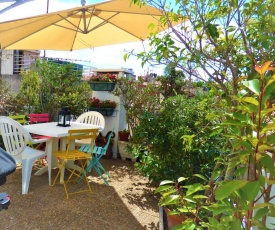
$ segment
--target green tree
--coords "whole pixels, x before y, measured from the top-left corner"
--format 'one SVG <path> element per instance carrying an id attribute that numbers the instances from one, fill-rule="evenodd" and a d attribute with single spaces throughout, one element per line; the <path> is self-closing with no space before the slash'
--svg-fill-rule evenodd
<path id="1" fill-rule="evenodd" d="M 247 1 L 243 0 L 231 0 L 227 1 L 221 0 L 214 1 L 210 0 L 177 0 L 173 1 L 161 0 L 131 0 L 132 3 L 141 4 L 145 2 L 162 10 L 163 17 L 159 24 L 168 24 L 170 29 L 160 35 L 152 34 L 149 39 L 151 48 L 148 51 L 137 54 L 132 52 L 125 55 L 126 58 L 133 54 L 142 60 L 143 64 L 150 62 L 159 64 L 176 63 L 178 67 L 186 74 L 204 80 L 207 78 L 214 81 L 228 95 L 232 93 L 236 94 L 238 90 L 237 84 L 241 77 L 254 71 L 254 64 L 263 63 L 268 60 L 274 60 L 275 30 L 275 22 L 274 17 L 275 7 L 272 1 L 266 0 L 262 1 L 258 0 Z M 181 23 L 181 25 L 176 27 L 172 27 L 173 23 Z"/>
<path id="2" fill-rule="evenodd" d="M 211 99 L 205 95 L 201 95 L 190 98 L 184 95 L 177 95 L 168 98 L 162 102 L 160 111 L 156 114 L 148 112 L 144 112 L 140 118 L 139 126 L 135 127 L 132 142 L 135 143 L 135 156 L 141 158 L 142 164 L 136 164 L 137 169 L 142 172 L 154 181 L 166 179 L 175 180 L 181 176 L 188 177 L 199 172 L 210 178 L 214 165 L 214 159 L 220 154 L 219 152 L 223 145 L 224 139 L 219 134 L 215 135 L 211 135 L 213 126 L 219 121 L 208 115 L 216 109 L 209 106 Z"/>
<path id="3" fill-rule="evenodd" d="M 81 80 L 81 75 L 79 71 L 75 71 L 73 64 L 60 65 L 59 64 L 42 59 L 38 59 L 30 70 L 24 71 L 22 73 L 22 85 L 20 89 L 19 97 L 35 112 L 46 112 L 50 114 L 51 120 L 56 120 L 58 112 L 62 107 L 66 107 L 70 109 L 73 115 L 77 116 L 85 111 L 88 105 L 91 90 L 87 82 Z"/>
<path id="4" fill-rule="evenodd" d="M 21 102 L 25 105 L 27 109 L 26 113 L 38 112 L 40 112 L 36 110 L 39 108 L 39 94 L 36 92 L 39 92 L 41 85 L 42 81 L 39 77 L 38 73 L 30 70 L 25 70 L 27 71 L 21 71 L 21 77 L 22 75 L 20 90 L 19 94 L 17 96 Z"/>

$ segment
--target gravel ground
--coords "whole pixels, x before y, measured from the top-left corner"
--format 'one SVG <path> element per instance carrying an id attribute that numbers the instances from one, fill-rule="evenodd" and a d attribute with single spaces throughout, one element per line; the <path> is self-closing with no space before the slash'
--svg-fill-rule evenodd
<path id="1" fill-rule="evenodd" d="M 0 211 L 0 229 L 22 230 L 25 229 L 59 229 L 74 230 L 78 229 L 105 230 L 124 230 L 159 229 L 159 216 L 158 197 L 153 192 L 155 188 L 146 178 L 139 174 L 134 168 L 134 163 L 130 161 L 117 159 L 102 159 L 101 162 L 109 173 L 111 177 L 109 180 L 110 186 L 107 186 L 94 170 L 89 175 L 90 184 L 92 189 L 92 193 L 87 192 L 69 196 L 68 200 L 66 199 L 63 185 L 57 184 L 53 187 L 48 185 L 47 172 L 40 176 L 32 175 L 28 194 L 24 195 L 21 194 L 21 169 L 19 168 L 12 174 L 8 176 L 6 184 L 0 187 L 0 192 L 7 192 L 11 197 L 11 204 L 8 209 Z M 56 175 L 57 169 L 52 169 L 52 179 Z M 81 183 L 76 186 L 82 186 Z M 33 169 L 33 173 L 37 170 Z"/>

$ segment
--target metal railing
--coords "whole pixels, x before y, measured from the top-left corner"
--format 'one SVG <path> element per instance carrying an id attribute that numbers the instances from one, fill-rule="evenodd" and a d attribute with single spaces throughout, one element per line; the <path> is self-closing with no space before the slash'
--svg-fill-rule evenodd
<path id="1" fill-rule="evenodd" d="M 79 64 L 79 62 L 74 62 L 74 60 L 71 60 L 59 58 L 52 58 L 36 56 L 28 55 L 18 55 L 14 54 L 13 61 L 13 74 L 19 74 L 22 70 L 26 70 L 30 68 L 34 63 L 37 58 L 40 58 L 50 60 L 58 64 L 62 64 L 73 63 L 75 66 L 74 70 L 81 70 L 83 78 L 87 78 L 87 76 L 91 76 L 93 74 L 92 71 L 93 67 L 87 65 Z"/>

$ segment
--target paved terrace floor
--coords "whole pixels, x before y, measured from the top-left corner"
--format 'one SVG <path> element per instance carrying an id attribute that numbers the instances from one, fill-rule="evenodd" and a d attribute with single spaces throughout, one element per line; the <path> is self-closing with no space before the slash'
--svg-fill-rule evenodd
<path id="1" fill-rule="evenodd" d="M 9 175 L 6 184 L 0 187 L 0 192 L 7 192 L 11 197 L 11 204 L 8 209 L 0 211 L 0 229 L 20 230 L 27 229 L 33 230 L 38 229 L 58 229 L 75 230 L 79 229 L 104 230 L 126 230 L 159 229 L 159 216 L 158 197 L 153 194 L 155 187 L 149 183 L 148 179 L 139 174 L 134 168 L 134 162 L 117 159 L 102 159 L 102 163 L 109 173 L 111 177 L 109 180 L 110 186 L 105 185 L 102 179 L 94 171 L 89 174 L 89 178 L 91 181 L 92 193 L 81 193 L 76 195 L 72 195 L 66 201 L 63 185 L 57 184 L 53 187 L 49 186 L 47 173 L 40 176 L 36 176 L 32 175 L 28 194 L 24 195 L 21 194 L 21 168 L 17 169 L 13 174 Z M 58 169 L 52 169 L 52 178 L 56 175 Z M 33 173 L 37 170 L 33 169 Z"/>

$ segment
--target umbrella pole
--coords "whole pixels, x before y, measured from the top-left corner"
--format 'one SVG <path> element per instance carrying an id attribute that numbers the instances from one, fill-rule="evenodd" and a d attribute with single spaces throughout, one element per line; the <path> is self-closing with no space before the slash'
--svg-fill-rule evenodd
<path id="1" fill-rule="evenodd" d="M 46 13 L 48 13 L 49 7 L 49 0 L 47 0 L 47 6 Z M 44 59 L 46 56 L 46 51 L 44 49 Z"/>

